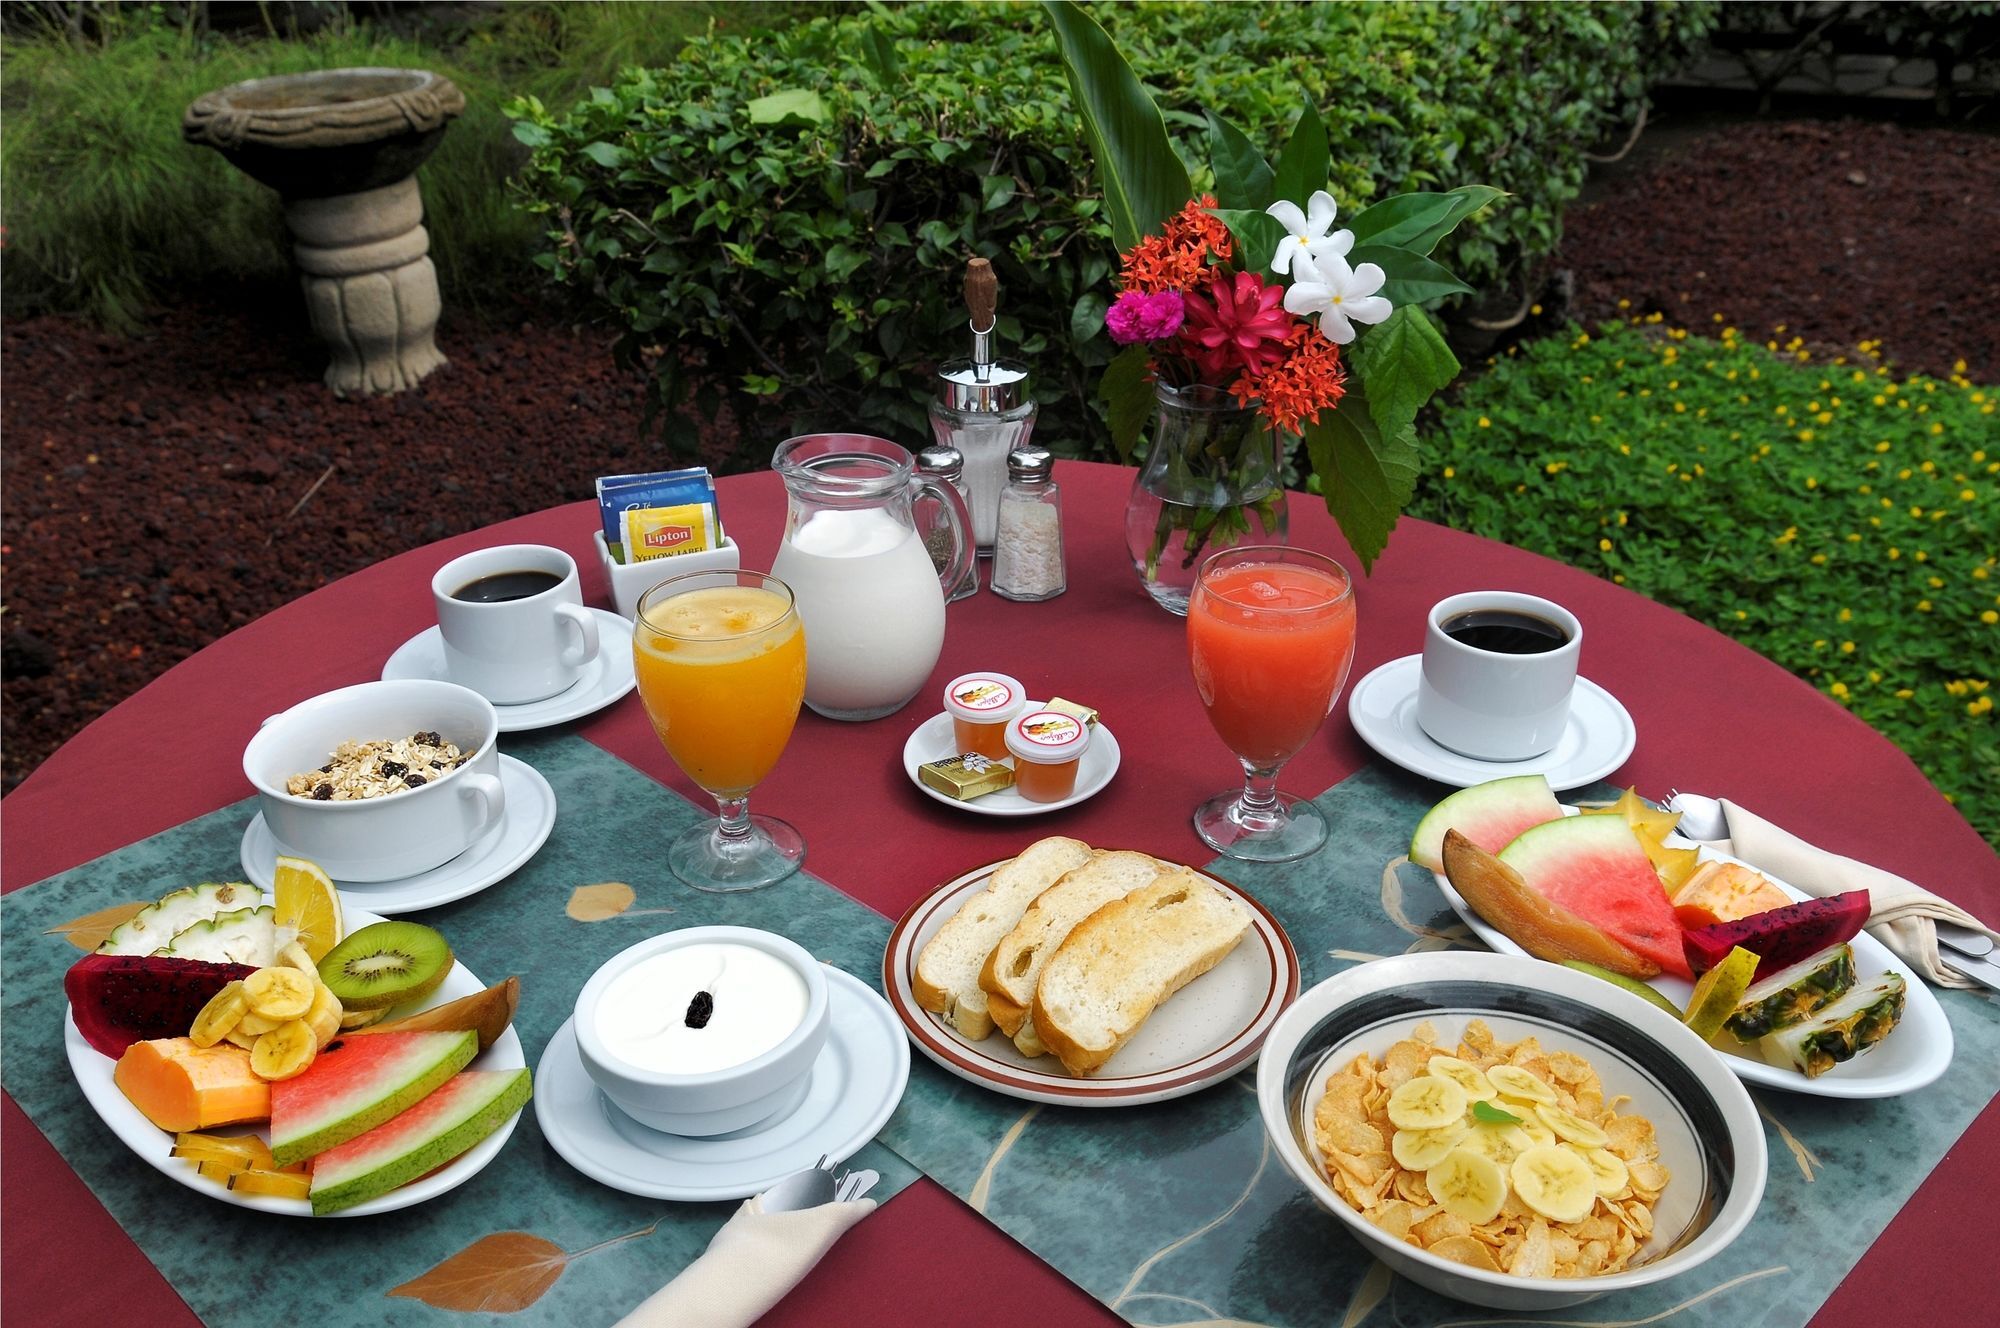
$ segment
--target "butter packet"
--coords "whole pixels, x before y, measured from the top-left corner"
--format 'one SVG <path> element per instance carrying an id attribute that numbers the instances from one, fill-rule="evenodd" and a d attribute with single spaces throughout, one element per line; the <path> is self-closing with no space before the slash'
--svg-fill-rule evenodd
<path id="1" fill-rule="evenodd" d="M 1013 786 L 1016 773 L 1008 765 L 976 753 L 968 753 L 922 764 L 918 771 L 920 782 L 954 800 L 967 801 Z"/>
<path id="2" fill-rule="evenodd" d="M 713 480 L 704 466 L 673 471 L 605 477 L 595 482 L 606 543 L 615 562 L 629 564 L 665 556 L 721 547 L 722 533 Z"/>

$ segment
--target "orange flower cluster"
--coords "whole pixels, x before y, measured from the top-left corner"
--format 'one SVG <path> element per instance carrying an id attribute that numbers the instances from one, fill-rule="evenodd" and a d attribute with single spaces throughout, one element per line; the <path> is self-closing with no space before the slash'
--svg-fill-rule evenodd
<path id="1" fill-rule="evenodd" d="M 1170 290 L 1185 291 L 1201 277 L 1211 258 L 1217 261 L 1227 261 L 1233 253 L 1228 227 L 1207 210 L 1218 206 L 1215 197 L 1208 195 L 1192 200 L 1164 224 L 1162 235 L 1144 237 L 1121 257 L 1123 290 L 1153 293 Z"/>
<path id="2" fill-rule="evenodd" d="M 1290 353 L 1255 380 L 1243 375 L 1230 385 L 1230 392 L 1245 403 L 1261 399 L 1264 414 L 1279 431 L 1297 434 L 1307 422 L 1318 423 L 1321 410 L 1334 408 L 1344 395 L 1344 371 L 1338 347 L 1308 324 L 1301 321 L 1286 338 Z"/>

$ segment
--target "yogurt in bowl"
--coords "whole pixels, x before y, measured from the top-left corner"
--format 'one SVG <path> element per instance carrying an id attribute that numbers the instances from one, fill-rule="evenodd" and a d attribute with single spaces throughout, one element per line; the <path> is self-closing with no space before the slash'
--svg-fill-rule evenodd
<path id="1" fill-rule="evenodd" d="M 829 1033 L 829 997 L 821 967 L 805 950 L 781 936 L 747 927 L 715 926 L 682 929 L 644 940 L 610 959 L 592 976 L 577 1000 L 575 1027 L 582 1060 L 593 1081 L 620 1110 L 648 1127 L 679 1135 L 702 1137 L 743 1129 L 784 1114 L 805 1094 L 811 1068 Z"/>

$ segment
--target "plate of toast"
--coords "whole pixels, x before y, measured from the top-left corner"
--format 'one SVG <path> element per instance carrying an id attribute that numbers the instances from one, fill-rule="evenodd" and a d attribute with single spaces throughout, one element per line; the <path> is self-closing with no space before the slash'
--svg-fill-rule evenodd
<path id="1" fill-rule="evenodd" d="M 918 1050 L 953 1074 L 1003 1094 L 1032 1101 L 1087 1107 L 1128 1106 L 1180 1097 L 1221 1081 L 1253 1061 L 1269 1028 L 1300 993 L 1297 956 L 1282 926 L 1258 901 L 1217 876 L 1127 850 L 1100 850 L 1070 837 L 1037 840 L 1014 858 L 969 870 L 924 896 L 895 924 L 884 957 L 884 990 Z"/>

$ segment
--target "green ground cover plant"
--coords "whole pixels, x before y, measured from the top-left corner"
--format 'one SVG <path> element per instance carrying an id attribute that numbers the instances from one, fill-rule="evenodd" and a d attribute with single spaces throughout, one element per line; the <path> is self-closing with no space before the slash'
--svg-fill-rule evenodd
<path id="1" fill-rule="evenodd" d="M 1777 332 L 1760 340 L 1718 324 L 1715 339 L 1663 326 L 1653 316 L 1589 333 L 1576 328 L 1520 348 L 1468 386 L 1427 436 L 1425 469 L 1411 513 L 1537 551 L 1611 578 L 1719 629 L 1801 676 L 1898 743 L 1988 841 L 2000 846 L 2000 720 L 1995 713 L 2000 644 L 2000 390 L 1964 379 L 1901 378 L 1880 363 L 1874 343 L 1828 358 Z"/>

